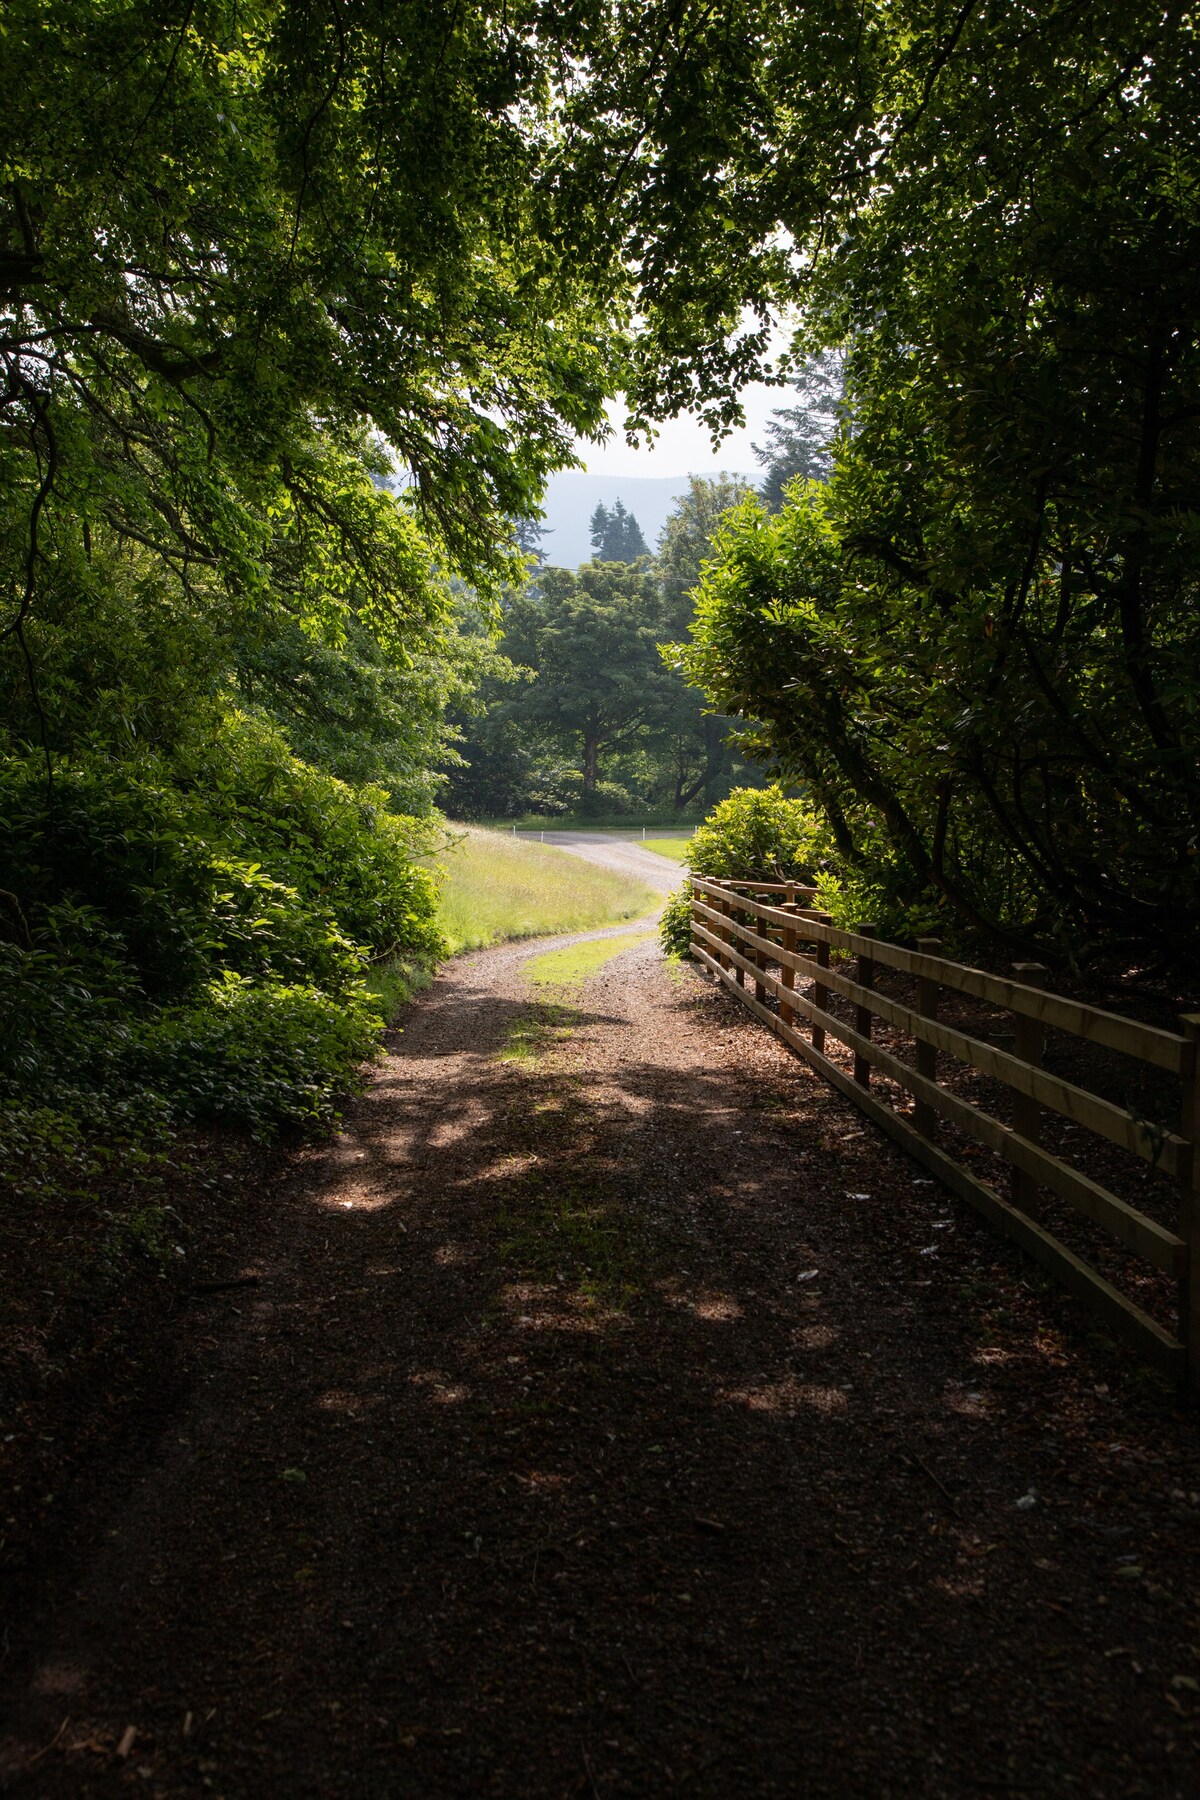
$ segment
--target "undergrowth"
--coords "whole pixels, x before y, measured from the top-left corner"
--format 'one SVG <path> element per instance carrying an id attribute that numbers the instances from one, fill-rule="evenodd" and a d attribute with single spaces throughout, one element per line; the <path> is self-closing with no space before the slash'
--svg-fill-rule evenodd
<path id="1" fill-rule="evenodd" d="M 369 979 L 371 958 L 391 956 L 424 967 L 446 948 L 436 921 L 436 883 L 419 861 L 436 838 L 429 824 L 390 813 L 383 789 L 352 787 L 296 758 L 272 725 L 231 711 L 199 748 L 121 759 L 95 749 L 57 760 L 50 782 L 41 758 L 12 755 L 0 765 L 0 1110 L 0 1178 L 13 1192 L 89 1194 L 115 1159 L 131 1169 L 141 1157 L 163 1155 L 177 1129 L 212 1123 L 235 1126 L 265 1140 L 284 1128 L 326 1132 L 378 1046 L 388 995 Z"/>

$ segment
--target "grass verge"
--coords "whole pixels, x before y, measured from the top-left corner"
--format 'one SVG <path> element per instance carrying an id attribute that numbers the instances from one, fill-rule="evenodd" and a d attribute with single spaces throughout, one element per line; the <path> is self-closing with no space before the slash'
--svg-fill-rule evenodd
<path id="1" fill-rule="evenodd" d="M 437 919 L 453 953 L 487 946 L 500 941 L 583 930 L 656 911 L 662 899 L 646 886 L 556 849 L 477 827 L 465 827 L 463 836 L 439 858 L 444 874 Z"/>
<path id="2" fill-rule="evenodd" d="M 605 964 L 634 946 L 647 941 L 652 933 L 634 932 L 572 945 L 532 958 L 523 968 L 523 975 L 540 997 L 513 1022 L 498 1058 L 502 1061 L 527 1065 L 536 1064 L 548 1050 L 568 1039 L 579 1014 L 574 1004 L 585 982 Z"/>
<path id="3" fill-rule="evenodd" d="M 577 990 L 606 963 L 638 944 L 648 941 L 653 934 L 649 932 L 632 932 L 612 937 L 591 940 L 554 950 L 532 959 L 523 969 L 524 978 L 536 987 L 551 988 L 559 992 Z"/>
<path id="4" fill-rule="evenodd" d="M 394 1020 L 403 1006 L 416 994 L 422 992 L 432 984 L 434 971 L 431 965 L 400 957 L 386 959 L 369 967 L 366 973 L 366 986 L 380 1003 L 385 1022 L 389 1024 Z"/>
<path id="5" fill-rule="evenodd" d="M 692 841 L 691 837 L 683 838 L 649 837 L 642 841 L 640 847 L 682 864 L 686 864 L 691 849 Z"/>

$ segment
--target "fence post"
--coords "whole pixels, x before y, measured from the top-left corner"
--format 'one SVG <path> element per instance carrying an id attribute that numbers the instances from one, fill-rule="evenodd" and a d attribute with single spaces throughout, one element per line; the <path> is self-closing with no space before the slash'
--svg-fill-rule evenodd
<path id="1" fill-rule="evenodd" d="M 1179 1334 L 1186 1351 L 1185 1384 L 1192 1394 L 1200 1393 L 1200 1141 L 1200 1013 L 1180 1017 L 1180 1028 L 1186 1040 L 1182 1060 L 1183 1089 L 1180 1133 L 1191 1146 L 1181 1197 L 1179 1234 L 1187 1244 L 1187 1261 L 1180 1283 L 1179 1308 Z"/>
<path id="2" fill-rule="evenodd" d="M 756 947 L 751 955 L 758 971 L 765 971 L 768 959 L 768 951 L 761 947 Z M 764 922 L 753 915 L 748 915 L 748 921 L 756 936 L 765 937 L 769 929 Z M 761 1004 L 765 1004 L 767 999 L 767 990 L 760 978 L 755 980 L 755 998 Z M 753 897 L 762 900 L 762 894 Z"/>
<path id="3" fill-rule="evenodd" d="M 814 981 L 813 992 L 813 1004 L 821 1011 L 827 1010 L 829 994 L 827 988 L 818 981 Z M 819 940 L 816 945 L 816 960 L 819 968 L 828 969 L 830 961 L 830 947 L 827 940 Z M 825 1027 L 813 1024 L 811 1036 L 812 1047 L 820 1053 L 824 1053 L 826 1037 Z M 814 922 L 828 926 L 832 921 L 832 915 L 828 913 L 814 914 Z"/>
<path id="4" fill-rule="evenodd" d="M 859 953 L 857 958 L 856 979 L 859 986 L 870 990 L 874 986 L 875 960 L 865 953 Z M 873 1015 L 869 1005 L 860 1004 L 855 1007 L 855 1029 L 859 1035 L 869 1039 L 872 1034 Z M 855 1053 L 854 1060 L 854 1081 L 865 1089 L 870 1087 L 871 1065 L 865 1056 Z M 860 924 L 851 928 L 856 935 L 868 938 L 877 937 L 877 927 L 873 924 Z"/>
<path id="5" fill-rule="evenodd" d="M 748 947 L 737 940 L 737 927 L 741 922 L 740 916 L 731 899 L 726 908 L 726 912 L 730 922 L 728 941 L 732 949 L 744 954 Z M 740 966 L 733 965 L 735 979 L 739 987 L 745 988 L 745 972 Z"/>
<path id="6" fill-rule="evenodd" d="M 797 935 L 795 926 L 784 926 L 782 937 L 782 947 L 785 959 L 789 953 L 794 953 L 797 946 Z M 783 1023 L 790 1026 L 794 1025 L 795 1017 L 794 1009 L 786 997 L 786 993 L 780 997 L 780 1018 Z M 785 990 L 793 990 L 795 986 L 795 970 L 785 961 L 781 961 L 781 982 Z M 794 902 L 788 902 L 788 911 L 793 910 Z"/>
<path id="7" fill-rule="evenodd" d="M 1040 1021 L 1016 1012 L 1014 1016 L 1013 1054 L 1020 1060 L 1034 1067 L 1041 1066 L 1044 1053 L 1044 1029 Z M 1035 1145 L 1040 1139 L 1041 1105 L 1032 1097 L 1014 1092 L 1012 1110 L 1012 1130 Z M 1024 1171 L 1014 1166 L 1010 1171 L 1010 1197 L 1014 1205 L 1028 1216 L 1036 1217 L 1038 1210 L 1038 1183 Z M 1024 985 L 1040 988 L 1044 987 L 1048 971 L 1045 965 L 1038 963 L 1013 963 L 1010 968 L 1013 978 Z"/>
<path id="8" fill-rule="evenodd" d="M 917 976 L 917 1010 L 923 1017 L 936 1020 L 939 1007 L 940 985 L 936 978 Z M 936 1135 L 937 1113 L 931 1103 L 917 1098 L 914 1107 L 914 1122 L 916 1131 L 932 1142 Z M 937 1052 L 935 1046 L 917 1038 L 915 1061 L 917 1072 L 928 1080 L 936 1082 L 937 1072 Z M 942 948 L 942 940 L 932 937 L 917 938 L 918 953 L 929 956 L 938 956 Z"/>

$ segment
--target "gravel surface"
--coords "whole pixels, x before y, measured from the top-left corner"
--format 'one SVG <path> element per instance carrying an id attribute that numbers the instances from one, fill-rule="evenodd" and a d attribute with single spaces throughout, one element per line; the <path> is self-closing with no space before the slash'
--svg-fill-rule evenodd
<path id="1" fill-rule="evenodd" d="M 682 867 L 634 842 L 599 833 L 556 831 L 546 831 L 538 835 L 541 841 L 600 866 L 629 876 L 666 895 L 679 886 L 684 878 L 685 872 Z"/>
<path id="2" fill-rule="evenodd" d="M 1077 1315 L 694 971 L 665 966 L 649 936 L 572 993 L 532 986 L 522 966 L 549 946 L 521 945 L 457 960 L 415 1006 L 340 1140 L 282 1180 L 256 1287 L 206 1296 L 204 1371 L 117 1489 L 98 1492 L 89 1558 L 27 1621 L 28 1653 L 5 1693 L 7 1785 L 28 1795 L 581 1796 L 1192 1796 L 1200 1787 L 1195 1731 L 1200 1685 L 1200 1470 L 1194 1418 L 1080 1329 Z"/>

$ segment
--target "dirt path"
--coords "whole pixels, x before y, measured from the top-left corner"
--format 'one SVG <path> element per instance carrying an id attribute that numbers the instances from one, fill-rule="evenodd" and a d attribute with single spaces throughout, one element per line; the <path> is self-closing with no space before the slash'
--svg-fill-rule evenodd
<path id="1" fill-rule="evenodd" d="M 490 952 L 454 963 L 416 1006 L 342 1139 L 278 1194 L 278 1238 L 258 1285 L 207 1300 L 208 1372 L 97 1531 L 92 1566 L 35 1624 L 36 1657 L 7 1701 L 9 1783 L 19 1793 L 250 1796 L 727 1796 L 1194 1795 L 1200 1782 L 1195 1733 L 1200 1684 L 1197 1432 L 1154 1388 L 1063 1333 L 1071 1308 L 1030 1287 L 1020 1265 L 695 974 L 668 970 L 646 937 L 569 994 L 530 982 L 525 965 L 547 945 Z"/>

